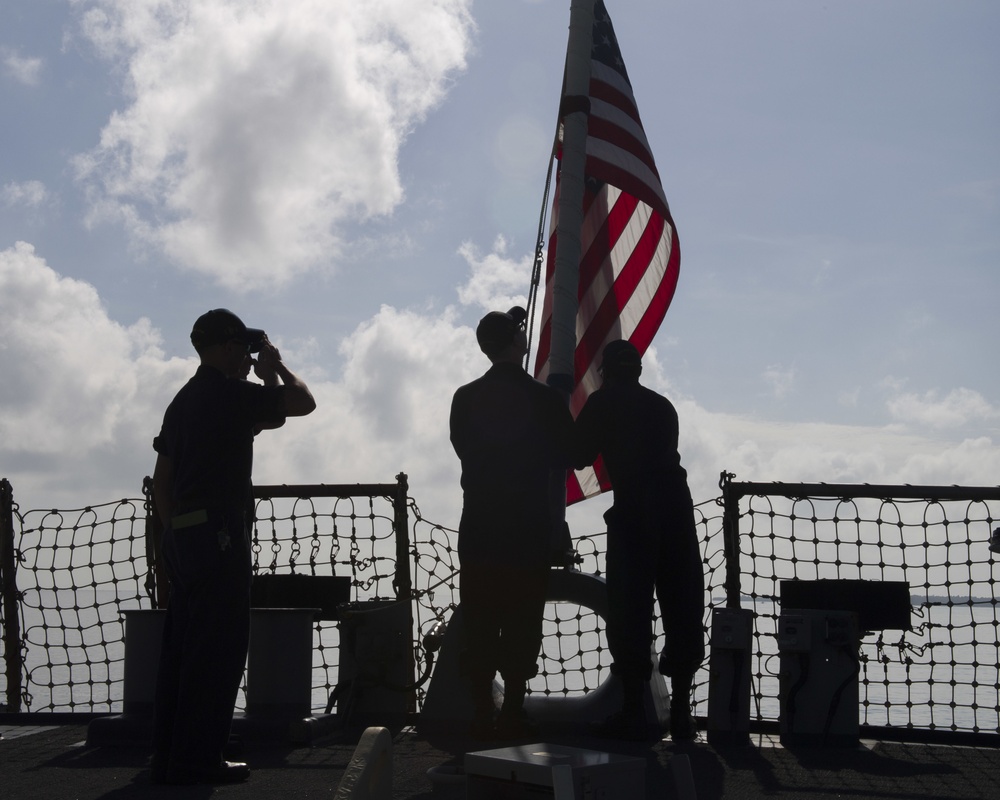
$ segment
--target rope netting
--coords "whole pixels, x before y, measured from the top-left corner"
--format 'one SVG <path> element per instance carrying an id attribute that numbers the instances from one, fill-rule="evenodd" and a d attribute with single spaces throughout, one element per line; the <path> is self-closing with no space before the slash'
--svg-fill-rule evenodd
<path id="1" fill-rule="evenodd" d="M 752 718 L 765 721 L 778 719 L 779 663 L 777 640 L 781 580 L 833 578 L 908 582 L 912 599 L 912 629 L 878 631 L 862 638 L 860 686 L 861 724 L 963 731 L 997 732 L 1000 641 L 996 591 L 997 567 L 989 550 L 990 533 L 1000 511 L 1000 498 L 966 499 L 835 497 L 813 496 L 783 485 L 729 484 L 736 514 L 739 570 L 738 604 L 755 612 L 752 660 Z M 13 511 L 22 674 L 21 710 L 117 712 L 122 708 L 125 610 L 156 607 L 156 585 L 147 555 L 147 500 L 124 500 L 75 511 Z M 400 598 L 400 530 L 412 578 L 403 595 L 412 608 L 413 672 L 416 679 L 426 675 L 434 640 L 460 601 L 457 532 L 425 519 L 412 499 L 391 491 L 393 484 L 375 494 L 350 494 L 351 487 L 326 487 L 322 497 L 311 487 L 259 487 L 252 544 L 255 575 L 346 576 L 351 603 L 388 602 Z M 574 695 L 595 690 L 611 673 L 603 620 L 593 609 L 567 602 L 547 603 L 540 673 L 528 684 L 531 694 Z M 695 507 L 706 577 L 706 638 L 713 608 L 733 604 L 733 585 L 727 582 L 725 511 L 720 498 Z M 342 635 L 337 619 L 320 617 L 314 624 L 312 707 L 323 710 L 339 679 Z M 577 570 L 603 575 L 606 534 L 576 536 Z M 707 661 L 695 680 L 695 714 L 706 717 L 709 674 Z M 416 707 L 420 708 L 426 686 L 417 680 Z M 662 628 L 657 621 L 655 648 L 662 648 Z M 237 708 L 245 708 L 245 693 L 241 693 Z"/>
<path id="2" fill-rule="evenodd" d="M 595 689 L 610 677 L 611 658 L 605 635 L 605 620 L 592 609 L 570 602 L 549 602 L 546 607 L 544 634 L 539 664 L 539 673 L 529 684 L 529 692 L 546 695 L 570 695 L 585 694 Z M 704 562 L 706 585 L 706 610 L 704 618 L 706 637 L 713 606 L 717 603 L 724 604 L 725 598 L 713 601 L 712 594 L 722 592 L 725 562 L 722 534 L 722 511 L 717 500 L 710 500 L 695 506 L 695 517 Z M 607 533 L 574 537 L 573 542 L 578 561 L 574 567 L 584 573 L 604 577 Z M 707 662 L 695 676 L 693 713 L 703 715 L 707 712 L 708 670 Z M 665 644 L 661 619 L 654 615 L 654 652 L 659 653 Z"/>
<path id="3" fill-rule="evenodd" d="M 146 525 L 148 498 L 89 507 L 79 511 L 31 511 L 14 514 L 23 673 L 21 706 L 28 711 L 121 712 L 124 663 L 125 610 L 156 608 L 156 583 L 147 558 Z M 266 496 L 270 487 L 254 487 L 257 495 L 252 548 L 255 575 L 350 576 L 350 602 L 389 601 L 396 598 L 396 511 L 392 496 Z M 530 683 L 529 691 L 546 695 L 586 693 L 598 687 L 609 676 L 610 664 L 602 618 L 592 609 L 566 602 L 548 603 L 539 675 Z M 459 569 L 456 531 L 424 519 L 414 501 L 408 497 L 410 558 L 412 562 L 413 658 L 418 678 L 429 663 L 425 639 L 440 622 L 447 623 L 459 602 Z M 312 707 L 323 710 L 339 679 L 340 632 L 338 620 L 320 618 L 314 623 Z M 604 534 L 580 537 L 574 540 L 580 570 L 601 576 L 604 568 Z M 716 546 L 715 557 L 707 563 L 710 573 L 721 565 L 721 513 L 713 518 L 699 517 L 704 543 Z M 237 710 L 245 708 L 245 686 L 237 701 Z M 421 705 L 426 685 L 417 688 L 417 707 Z M 699 695 L 704 699 L 706 679 L 699 680 Z M 280 487 L 286 495 L 304 487 Z M 662 628 L 657 625 L 657 648 L 661 647 Z"/>
<path id="4" fill-rule="evenodd" d="M 395 486 L 385 485 L 386 493 L 381 495 L 321 496 L 268 497 L 269 487 L 254 487 L 257 497 L 252 534 L 253 569 L 255 577 L 268 575 L 349 576 L 349 602 L 391 601 L 397 597 L 393 585 L 397 575 L 396 544 L 396 512 L 391 491 Z M 315 709 L 324 709 L 331 693 L 337 685 L 339 673 L 340 637 L 338 621 L 325 614 L 314 622 L 312 704 Z M 245 707 L 245 684 L 237 702 L 237 710 Z"/>
<path id="5" fill-rule="evenodd" d="M 998 699 L 1000 651 L 997 587 L 1000 566 L 990 549 L 991 532 L 1000 512 L 1000 490 L 926 487 L 854 487 L 828 486 L 731 484 L 743 494 L 739 501 L 740 605 L 755 612 L 752 703 L 757 719 L 778 720 L 779 672 L 778 633 L 781 581 L 830 579 L 904 582 L 909 586 L 911 629 L 887 629 L 864 633 L 861 643 L 859 685 L 861 725 L 993 733 L 1000 731 L 1000 703 Z"/>
<path id="6" fill-rule="evenodd" d="M 96 711 L 121 709 L 124 656 L 124 611 L 149 606 L 146 594 L 146 514 L 142 500 L 124 500 L 73 510 L 33 510 L 20 514 L 14 505 L 14 534 L 22 674 L 20 704 L 25 711 Z M 7 695 L 5 683 L 0 695 Z"/>
<path id="7" fill-rule="evenodd" d="M 392 584 L 397 563 L 391 555 L 394 537 L 391 509 L 376 510 L 376 498 L 355 498 L 347 511 L 342 500 L 324 508 L 319 498 L 286 500 L 281 510 L 274 499 L 258 501 L 254 534 L 255 563 L 258 573 L 306 572 L 314 575 L 351 574 L 352 601 L 392 600 Z M 567 602 L 547 603 L 539 674 L 529 683 L 529 692 L 550 695 L 584 694 L 597 688 L 610 674 L 611 660 L 604 633 L 604 620 L 593 609 Z M 410 521 L 409 552 L 412 563 L 413 653 L 418 679 L 430 665 L 426 641 L 440 623 L 447 623 L 459 602 L 460 580 L 456 531 L 425 519 L 413 499 L 407 499 Z M 314 706 L 321 709 L 337 682 L 339 631 L 337 621 L 318 621 L 314 649 Z M 707 555 L 708 584 L 724 564 L 721 531 L 722 513 L 715 500 L 696 508 L 700 536 Z M 606 534 L 574 538 L 578 560 L 574 568 L 600 577 L 603 573 Z M 696 700 L 707 701 L 707 669 L 696 679 Z M 656 620 L 656 650 L 662 649 L 662 625 Z M 416 691 L 418 709 L 422 704 L 426 686 L 421 682 Z M 714 517 L 706 517 L 703 510 L 713 509 Z M 709 607 L 705 615 L 706 628 L 711 611 Z M 721 588 L 721 576 L 713 584 Z"/>

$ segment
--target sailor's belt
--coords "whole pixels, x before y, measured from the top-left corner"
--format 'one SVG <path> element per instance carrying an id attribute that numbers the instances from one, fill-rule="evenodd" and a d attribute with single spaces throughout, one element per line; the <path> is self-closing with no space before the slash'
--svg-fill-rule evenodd
<path id="1" fill-rule="evenodd" d="M 171 528 L 175 531 L 206 523 L 208 522 L 208 512 L 204 509 L 199 509 L 175 516 L 171 518 Z"/>

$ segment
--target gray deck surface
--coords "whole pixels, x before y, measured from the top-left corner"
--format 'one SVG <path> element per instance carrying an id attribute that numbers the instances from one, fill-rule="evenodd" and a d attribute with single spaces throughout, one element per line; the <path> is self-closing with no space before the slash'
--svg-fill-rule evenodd
<path id="1" fill-rule="evenodd" d="M 1000 748 L 865 741 L 858 748 L 786 750 L 772 736 L 754 734 L 749 747 L 712 747 L 702 740 L 676 745 L 667 740 L 644 746 L 580 736 L 552 737 L 548 741 L 582 748 L 630 755 L 645 759 L 647 798 L 678 798 L 670 764 L 676 754 L 688 755 L 698 799 L 725 798 L 891 798 L 895 800 L 950 798 L 965 800 L 1000 797 Z M 51 726 L 24 724 L 0 727 L 0 795 L 4 800 L 69 799 L 81 800 L 172 797 L 189 798 L 226 797 L 254 800 L 269 798 L 331 798 L 354 753 L 361 731 L 321 741 L 311 746 L 294 746 L 278 741 L 244 742 L 242 756 L 254 770 L 246 784 L 218 787 L 166 787 L 151 784 L 145 742 L 129 746 L 86 747 L 87 725 L 74 723 Z M 392 733 L 392 798 L 465 798 L 462 784 L 431 782 L 427 770 L 461 764 L 464 752 L 502 746 L 453 739 L 430 741 L 410 727 Z"/>

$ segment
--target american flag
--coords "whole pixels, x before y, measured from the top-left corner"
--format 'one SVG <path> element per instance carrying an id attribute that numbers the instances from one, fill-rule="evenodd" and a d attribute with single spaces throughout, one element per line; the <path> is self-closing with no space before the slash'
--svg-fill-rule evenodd
<path id="1" fill-rule="evenodd" d="M 608 13 L 602 0 L 595 0 L 589 91 L 590 109 L 586 147 L 584 212 L 576 334 L 574 389 L 569 402 L 574 418 L 601 381 L 597 371 L 604 344 L 615 339 L 627 339 L 644 354 L 664 317 L 675 290 L 680 266 L 679 242 L 669 208 L 638 113 L 631 86 Z M 557 174 L 546 266 L 546 287 L 534 376 L 544 381 L 548 375 L 559 194 L 559 178 Z M 611 488 L 600 458 L 592 467 L 569 474 L 567 489 L 568 505 Z"/>

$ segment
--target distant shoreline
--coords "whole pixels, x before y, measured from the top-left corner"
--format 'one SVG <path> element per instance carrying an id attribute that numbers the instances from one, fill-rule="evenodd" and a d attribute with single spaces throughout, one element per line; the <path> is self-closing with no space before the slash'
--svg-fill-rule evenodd
<path id="1" fill-rule="evenodd" d="M 984 597 L 936 595 L 910 595 L 911 605 L 916 606 L 929 605 L 933 606 L 948 605 L 993 605 L 997 602 L 994 598 Z M 756 598 L 743 594 L 741 598 L 741 603 L 775 603 L 780 604 L 780 599 L 769 597 L 760 597 Z M 713 605 L 725 605 L 726 597 L 712 597 Z"/>

